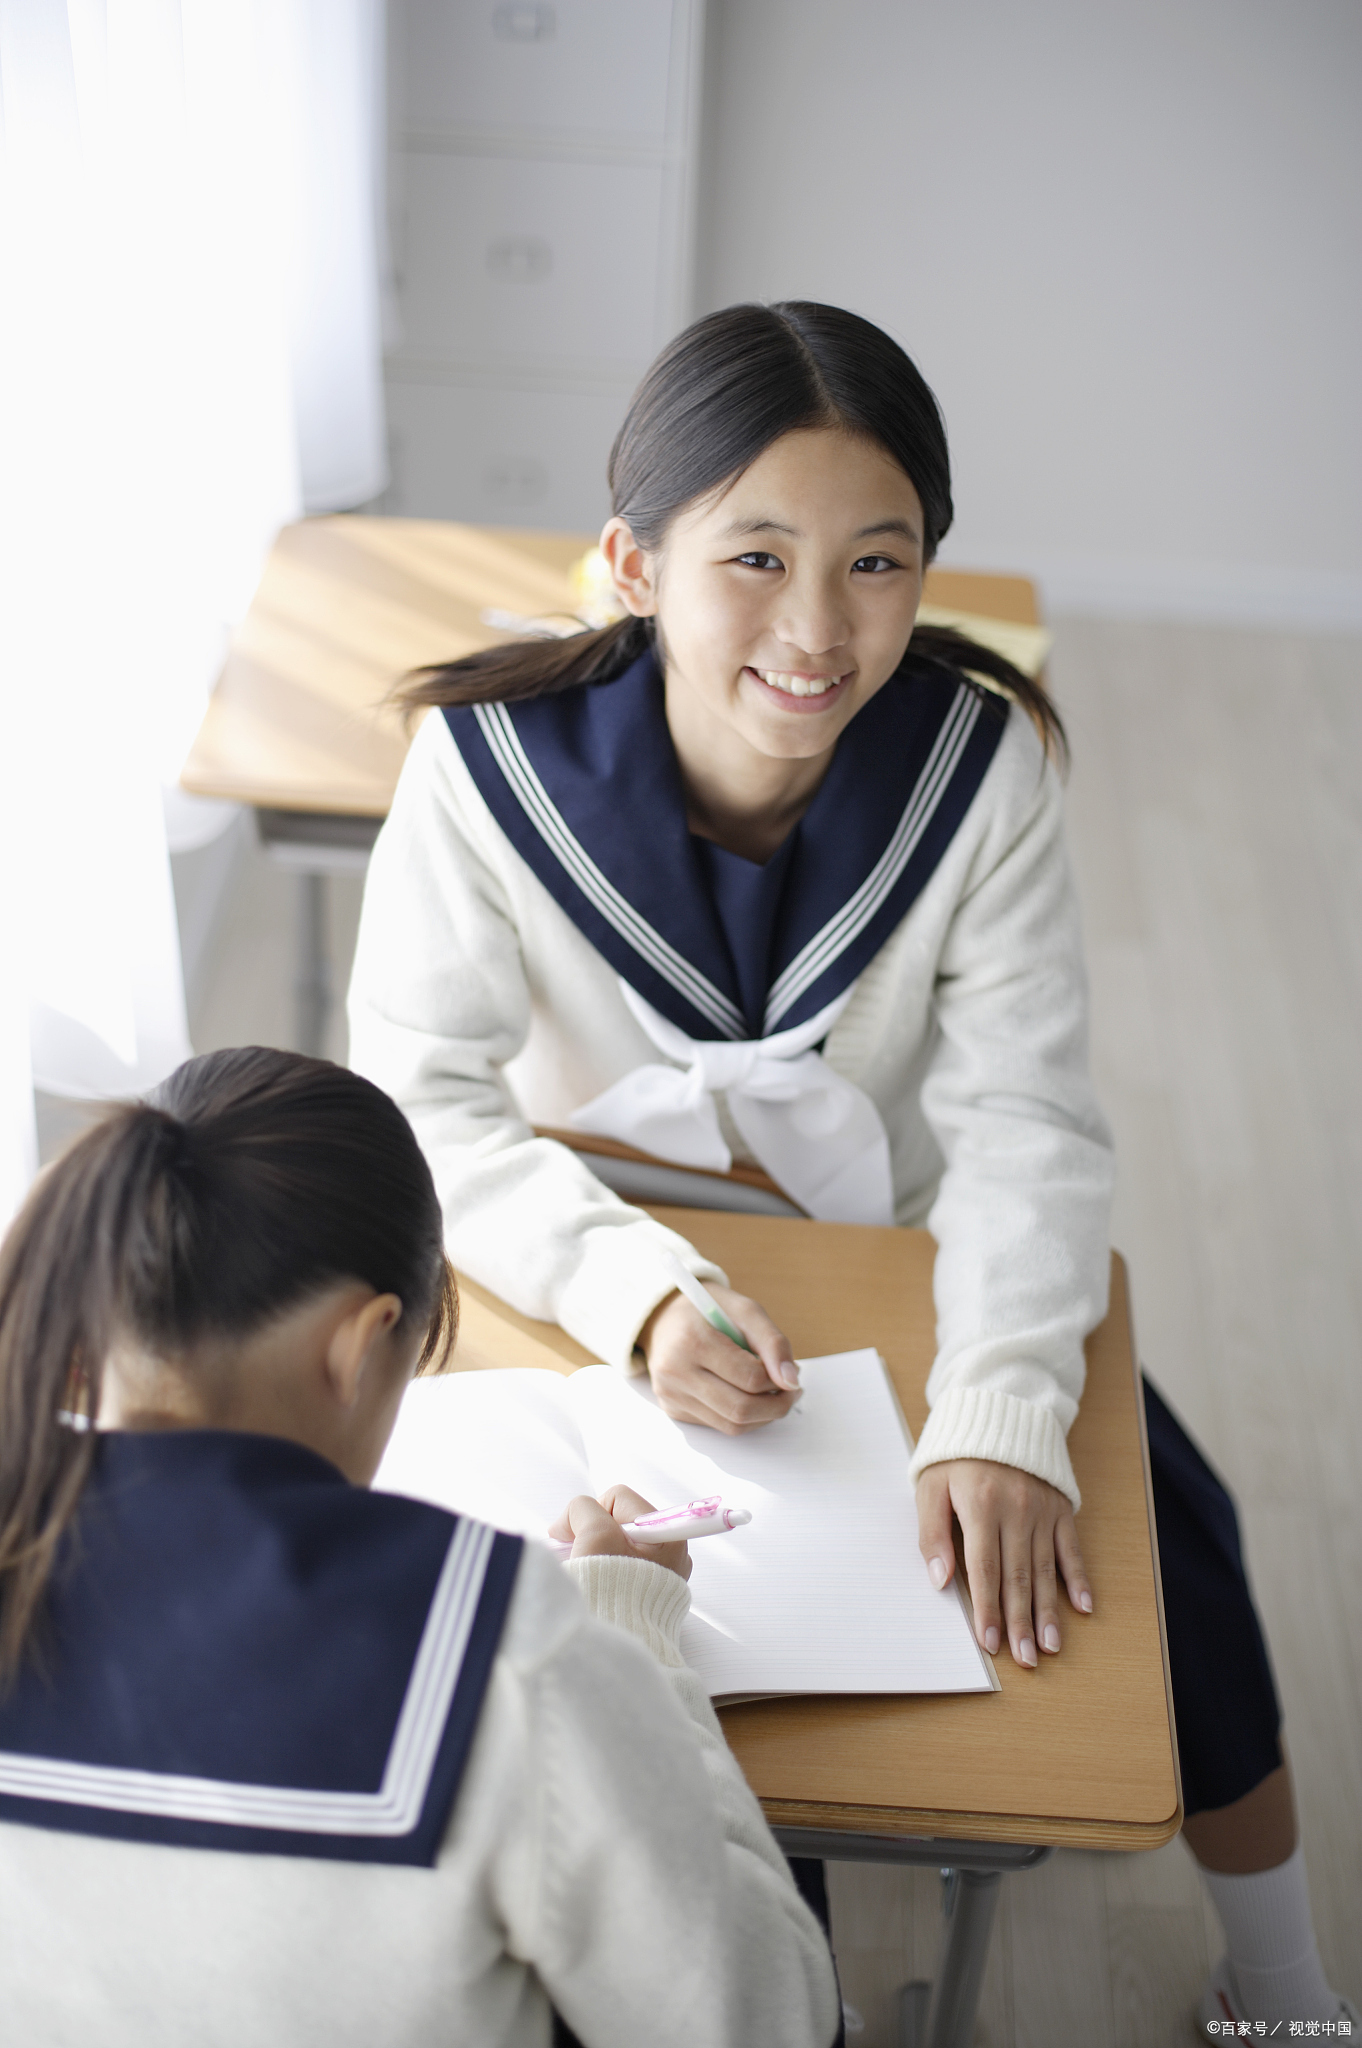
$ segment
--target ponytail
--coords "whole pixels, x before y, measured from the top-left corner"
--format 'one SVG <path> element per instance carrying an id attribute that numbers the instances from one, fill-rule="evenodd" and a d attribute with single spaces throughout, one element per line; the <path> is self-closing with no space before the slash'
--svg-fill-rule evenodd
<path id="1" fill-rule="evenodd" d="M 287 1053 L 251 1048 L 208 1055 L 181 1066 L 151 1102 L 114 1107 L 41 1176 L 0 1249 L 0 1683 L 14 1673 L 33 1637 L 46 1586 L 91 1466 L 105 1360 L 112 1345 L 127 1340 L 179 1364 L 207 1337 L 242 1338 L 337 1280 L 356 1279 L 401 1298 L 403 1326 L 425 1332 L 420 1367 L 442 1364 L 455 1339 L 458 1310 L 431 1173 L 404 1116 L 382 1091 L 345 1069 Z"/>
<path id="2" fill-rule="evenodd" d="M 446 664 L 435 664 L 415 671 L 397 688 L 396 699 L 408 714 L 428 706 L 453 706 L 484 702 L 516 702 L 553 694 L 577 685 L 611 682 L 656 644 L 652 619 L 627 616 L 604 627 L 570 634 L 565 637 L 545 636 L 499 644 Z"/>
<path id="3" fill-rule="evenodd" d="M 883 330 L 843 309 L 810 302 L 733 305 L 694 322 L 663 349 L 636 391 L 610 454 L 607 472 L 613 513 L 627 522 L 641 549 L 656 554 L 679 513 L 732 484 L 774 441 L 791 432 L 835 428 L 877 443 L 911 479 L 924 511 L 924 561 L 929 564 L 954 517 L 945 426 L 932 392 L 905 351 Z M 507 643 L 416 671 L 396 687 L 393 700 L 409 715 L 424 707 L 522 701 L 573 687 L 612 681 L 655 644 L 652 621 L 632 617 L 595 631 Z M 1061 759 L 1068 753 L 1062 724 L 1043 686 L 965 636 L 935 628 L 917 628 L 907 654 L 960 673 L 982 695 L 993 689 L 1019 703 L 1036 725 L 1048 750 Z"/>
<path id="4" fill-rule="evenodd" d="M 1041 681 L 1028 676 L 997 651 L 985 647 L 954 628 L 932 625 L 915 626 L 905 658 L 905 667 L 917 663 L 957 676 L 1005 715 L 999 700 L 1016 702 L 1034 724 L 1046 752 L 1062 767 L 1068 763 L 1069 749 L 1066 731 L 1056 706 Z"/>

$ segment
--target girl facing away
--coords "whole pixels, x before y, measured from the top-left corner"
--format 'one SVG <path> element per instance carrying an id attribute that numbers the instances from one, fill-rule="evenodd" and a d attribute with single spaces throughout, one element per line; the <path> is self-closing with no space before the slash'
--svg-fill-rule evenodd
<path id="1" fill-rule="evenodd" d="M 457 1307 L 431 1175 L 404 1117 L 374 1085 L 326 1063 L 253 1048 L 191 1060 L 148 1103 L 111 1110 L 42 1177 L 0 1250 L 0 2011 L 5 2041 L 35 2048 L 433 2044 L 674 2043 L 828 2047 L 840 2018 L 827 1947 L 676 1645 L 687 1602 L 685 1546 L 643 1557 L 618 1527 L 642 1508 L 627 1490 L 566 1508 L 571 1560 L 423 1504 L 367 1491 L 411 1373 L 441 1364 L 456 1337 Z"/>
<path id="2" fill-rule="evenodd" d="M 351 1059 L 402 1103 L 431 1162 L 458 1266 L 526 1313 L 558 1322 L 601 1359 L 646 1367 L 669 1414 L 735 1431 L 770 1423 L 798 1397 L 790 1345 L 772 1319 L 692 1247 L 619 1197 L 553 1131 L 592 1134 L 690 1169 L 755 1163 L 815 1219 L 928 1225 L 936 1239 L 938 1348 L 915 1466 L 922 1548 L 938 1585 L 952 1577 L 958 1517 L 980 1641 L 1032 1669 L 1093 1606 L 1075 1522 L 1081 1500 L 1065 1442 L 1084 1387 L 1083 1339 L 1106 1311 L 1112 1148 L 1088 1079 L 1086 992 L 1079 923 L 1062 841 L 1059 719 L 1041 687 L 961 635 L 916 625 L 924 574 L 953 518 L 946 436 L 932 395 L 904 351 L 871 324 L 828 305 L 736 305 L 697 322 L 666 348 L 637 391 L 609 458 L 613 511 L 600 539 L 623 617 L 570 638 L 505 644 L 423 672 L 405 693 L 424 718 L 371 862 L 350 996 Z M 1245 1580 L 1232 1501 L 1150 1385 L 1145 1388 L 1189 1845 L 1205 1869 L 1230 1945 L 1203 1998 L 1202 2022 L 1337 2017 L 1315 1948 L 1273 1679 Z M 666 1277 L 668 1249 L 710 1286 L 751 1344 L 755 1359 L 711 1329 Z"/>

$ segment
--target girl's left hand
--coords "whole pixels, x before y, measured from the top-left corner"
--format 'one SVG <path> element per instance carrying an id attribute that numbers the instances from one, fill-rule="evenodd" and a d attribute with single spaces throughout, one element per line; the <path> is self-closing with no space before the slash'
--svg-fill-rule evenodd
<path id="1" fill-rule="evenodd" d="M 999 1649 L 1003 1618 L 1013 1659 L 1029 1669 L 1037 1665 L 1037 1643 L 1050 1655 L 1061 1649 L 1057 1579 L 1062 1574 L 1072 1608 L 1086 1615 L 1093 1607 L 1069 1498 L 1049 1484 L 1015 1468 L 987 1460 L 959 1459 L 928 1466 L 916 1482 L 920 1548 L 934 1583 L 943 1588 L 954 1575 L 956 1561 L 952 1533 L 952 1512 L 960 1521 L 977 1639 L 991 1655 Z"/>

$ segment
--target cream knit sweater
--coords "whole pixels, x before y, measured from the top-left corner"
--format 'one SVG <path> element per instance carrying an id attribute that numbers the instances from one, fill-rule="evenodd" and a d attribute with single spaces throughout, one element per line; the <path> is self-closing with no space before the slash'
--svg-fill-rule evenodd
<path id="1" fill-rule="evenodd" d="M 463 1783 L 434 1869 L 211 1851 L 99 1838 L 0 1823 L 0 2038 L 8 2048 L 542 2048 L 549 2048 L 552 2002 L 590 2048 L 828 2048 L 839 2012 L 829 1954 L 677 1642 L 690 1597 L 682 1581 L 656 1563 L 609 1556 L 562 1567 L 543 1550 L 527 1545 Z"/>
<path id="2" fill-rule="evenodd" d="M 928 1386 L 931 1409 L 914 1467 L 954 1457 L 986 1457 L 1030 1471 L 1079 1500 L 1065 1441 L 1084 1385 L 1083 1338 L 1106 1311 L 1112 1155 L 1087 1074 L 1086 989 L 1078 915 L 1063 845 L 1060 788 L 1027 718 L 1015 711 L 975 800 L 927 887 L 859 980 L 823 1051 L 829 1063 L 873 1098 L 890 1138 L 897 1221 L 927 1224 L 937 1239 L 938 1354 Z M 725 1277 L 690 1247 L 605 1188 L 567 1148 L 534 1136 L 531 1124 L 565 1126 L 571 1112 L 659 1053 L 629 1012 L 615 975 L 507 842 L 470 777 L 442 716 L 432 712 L 418 733 L 370 866 L 349 1001 L 352 1065 L 394 1095 L 409 1116 L 436 1175 L 451 1255 L 461 1269 L 527 1314 L 557 1322 L 599 1357 L 629 1370 L 635 1333 L 671 1287 L 657 1252 L 668 1245 L 701 1277 Z"/>

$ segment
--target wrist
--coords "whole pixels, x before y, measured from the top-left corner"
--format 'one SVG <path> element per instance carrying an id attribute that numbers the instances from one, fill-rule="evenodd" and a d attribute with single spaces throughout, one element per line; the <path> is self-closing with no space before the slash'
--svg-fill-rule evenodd
<path id="1" fill-rule="evenodd" d="M 636 1637 L 664 1666 L 679 1667 L 685 1662 L 680 1649 L 680 1631 L 690 1607 L 690 1593 L 684 1579 L 660 1564 L 633 1556 L 600 1554 L 570 1559 L 565 1565 L 594 1616 Z"/>

